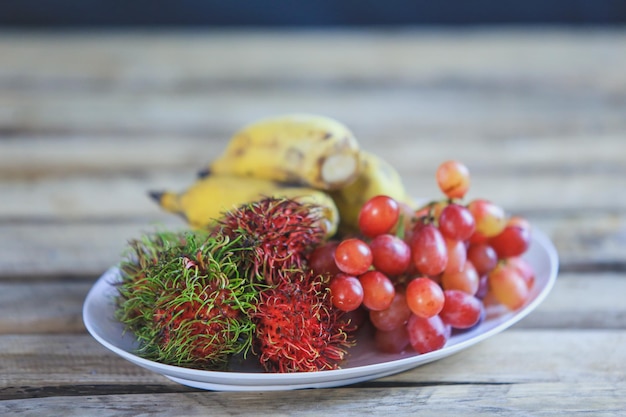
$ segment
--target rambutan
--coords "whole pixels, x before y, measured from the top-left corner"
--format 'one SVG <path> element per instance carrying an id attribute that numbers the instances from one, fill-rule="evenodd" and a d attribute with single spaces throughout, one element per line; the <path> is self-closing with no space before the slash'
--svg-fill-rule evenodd
<path id="1" fill-rule="evenodd" d="M 347 348 L 353 344 L 349 335 L 351 331 L 349 321 L 342 319 L 343 313 L 332 306 L 326 280 L 323 276 L 300 271 L 292 274 L 290 280 L 281 280 L 273 287 L 261 291 L 253 318 L 256 328 L 253 348 L 265 370 L 272 372 L 306 372 L 337 369 L 347 353 Z"/>
<path id="2" fill-rule="evenodd" d="M 324 240 L 325 232 L 322 226 L 322 208 L 310 203 L 302 203 L 292 199 L 267 197 L 258 201 L 241 206 L 226 213 L 219 223 L 220 227 L 215 232 L 229 237 L 252 250 L 246 253 L 244 264 L 252 281 L 259 279 L 270 285 L 278 284 L 282 279 L 288 279 L 292 271 L 305 269 L 307 255 Z"/>
<path id="3" fill-rule="evenodd" d="M 254 328 L 249 312 L 253 307 L 258 292 L 246 277 L 240 275 L 239 263 L 242 249 L 228 238 L 188 232 L 183 234 L 161 233 L 130 242 L 127 259 L 120 264 L 122 280 L 118 287 L 116 316 L 136 337 L 139 342 L 138 353 L 145 358 L 163 363 L 205 369 L 224 369 L 232 355 L 247 352 L 251 347 Z"/>

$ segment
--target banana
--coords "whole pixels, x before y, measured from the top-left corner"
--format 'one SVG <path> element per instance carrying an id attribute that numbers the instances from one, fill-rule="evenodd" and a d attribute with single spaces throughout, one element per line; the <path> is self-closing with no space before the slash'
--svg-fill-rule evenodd
<path id="1" fill-rule="evenodd" d="M 381 158 L 371 153 L 360 150 L 360 167 L 359 174 L 356 180 L 346 187 L 330 192 L 330 194 L 337 206 L 341 220 L 339 228 L 342 233 L 352 233 L 358 231 L 358 218 L 361 207 L 371 198 L 377 195 L 386 195 L 395 199 L 399 202 L 413 207 L 414 203 L 406 191 L 400 175 L 394 167 Z"/>
<path id="2" fill-rule="evenodd" d="M 309 114 L 292 114 L 259 120 L 244 127 L 233 135 L 222 155 L 212 162 L 204 173 L 209 174 L 255 177 L 324 190 L 338 189 L 350 183 L 356 178 L 359 168 L 359 151 L 358 144 L 352 133 L 345 125 L 331 118 Z"/>
<path id="3" fill-rule="evenodd" d="M 309 188 L 285 186 L 273 181 L 257 178 L 248 178 L 219 175 L 210 175 L 199 179 L 183 192 L 166 191 L 162 192 L 150 192 L 150 196 L 155 200 L 163 210 L 182 216 L 193 229 L 204 229 L 210 227 L 225 212 L 240 205 L 258 200 L 264 197 L 275 197 L 292 198 L 305 203 L 312 203 L 322 207 L 322 226 L 325 230 L 328 237 L 334 235 L 337 229 L 339 221 L 339 216 L 337 208 L 333 200 L 326 192 Z"/>

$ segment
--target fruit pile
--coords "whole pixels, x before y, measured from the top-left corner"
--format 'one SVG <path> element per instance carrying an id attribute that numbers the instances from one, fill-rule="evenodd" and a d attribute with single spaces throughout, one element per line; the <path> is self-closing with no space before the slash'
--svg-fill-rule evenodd
<path id="1" fill-rule="evenodd" d="M 456 161 L 447 161 L 439 166 L 436 175 L 437 182 L 445 198 L 414 211 L 403 206 L 389 196 L 381 195 L 371 198 L 361 209 L 358 220 L 360 236 L 329 242 L 317 248 L 310 256 L 311 265 L 315 272 L 332 276 L 329 286 L 334 307 L 346 312 L 362 310 L 376 330 L 375 339 L 377 348 L 384 352 L 399 353 L 410 347 L 420 354 L 443 348 L 450 336 L 452 329 L 467 329 L 477 325 L 483 316 L 485 303 L 496 302 L 515 310 L 527 302 L 534 280 L 532 267 L 521 256 L 528 248 L 531 237 L 529 221 L 517 216 L 507 218 L 503 209 L 487 200 L 477 199 L 465 205 L 462 201 L 469 187 L 470 181 L 468 168 Z"/>
<path id="2" fill-rule="evenodd" d="M 289 115 L 254 122 L 235 133 L 224 152 L 183 192 L 151 192 L 152 196 L 163 210 L 181 215 L 190 227 L 180 232 L 160 232 L 131 241 L 120 265 L 116 317 L 139 341 L 138 355 L 157 362 L 202 369 L 228 369 L 234 360 L 251 356 L 268 372 L 305 372 L 338 369 L 349 355 L 349 348 L 358 342 L 357 329 L 370 325 L 375 328 L 376 347 L 385 352 L 399 352 L 409 349 L 423 353 L 443 348 L 453 329 L 467 329 L 480 323 L 486 303 L 498 303 L 515 310 L 527 301 L 533 282 L 533 271 L 521 257 L 530 242 L 530 223 L 519 217 L 507 217 L 501 207 L 481 199 L 463 203 L 470 181 L 468 169 L 454 160 L 442 164 L 435 175 L 444 197 L 420 208 L 408 195 L 395 168 L 380 158 L 359 148 L 354 136 L 341 122 L 315 115 Z"/>

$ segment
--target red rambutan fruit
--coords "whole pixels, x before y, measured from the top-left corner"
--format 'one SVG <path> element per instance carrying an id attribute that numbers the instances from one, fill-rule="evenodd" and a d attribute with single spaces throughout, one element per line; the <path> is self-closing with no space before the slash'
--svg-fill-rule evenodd
<path id="1" fill-rule="evenodd" d="M 267 197 L 255 202 L 244 205 L 226 213 L 220 222 L 220 227 L 215 231 L 239 242 L 243 246 L 251 249 L 244 262 L 246 271 L 252 280 L 260 279 L 269 285 L 274 285 L 285 279 L 289 279 L 292 270 L 303 270 L 307 262 L 306 256 L 325 239 L 325 230 L 321 227 L 322 208 L 309 203 L 302 203 L 292 199 Z"/>
<path id="2" fill-rule="evenodd" d="M 271 372 L 306 372 L 337 369 L 347 353 L 347 348 L 351 346 L 349 321 L 342 319 L 343 313 L 333 307 L 325 280 L 322 276 L 303 272 L 297 272 L 292 275 L 290 280 L 280 280 L 276 286 L 261 291 L 253 318 L 256 327 L 253 348 L 265 370 Z"/>

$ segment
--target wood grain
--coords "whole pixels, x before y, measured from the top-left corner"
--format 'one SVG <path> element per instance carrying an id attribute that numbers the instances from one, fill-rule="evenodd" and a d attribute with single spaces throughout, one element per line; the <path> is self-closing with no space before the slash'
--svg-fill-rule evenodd
<path id="1" fill-rule="evenodd" d="M 0 403 L 0 411 L 28 416 L 40 415 L 41 409 L 55 410 L 67 416 L 83 416 L 87 414 L 96 414 L 100 416 L 130 416 L 143 415 L 176 416 L 217 416 L 250 415 L 291 416 L 295 414 L 306 416 L 318 416 L 322 414 L 337 413 L 348 416 L 356 416 L 365 414 L 409 416 L 426 413 L 454 417 L 462 414 L 484 416 L 496 414 L 510 416 L 560 416 L 564 413 L 606 416 L 619 415 L 624 406 L 623 389 L 590 382 L 584 392 L 578 392 L 579 383 L 567 384 L 534 383 L 509 385 L 505 384 L 470 384 L 448 385 L 436 384 L 414 387 L 388 387 L 287 392 L 243 393 L 181 393 L 90 395 L 78 397 L 56 397 L 21 400 L 8 400 Z"/>
<path id="2" fill-rule="evenodd" d="M 216 413 L 257 413 L 320 412 L 320 406 L 359 414 L 373 407 L 380 413 L 381 407 L 390 412 L 414 412 L 424 407 L 431 411 L 448 406 L 450 411 L 478 412 L 489 403 L 492 411 L 522 410 L 555 414 L 557 410 L 587 413 L 593 411 L 614 411 L 624 404 L 623 396 L 624 350 L 618 346 L 625 342 L 626 334 L 622 331 L 519 331 L 511 330 L 451 357 L 393 376 L 337 390 L 309 390 L 290 392 L 244 393 L 182 393 L 179 386 L 102 351 L 101 347 L 86 336 L 65 337 L 1 336 L 3 377 L 9 380 L 19 378 L 24 384 L 43 387 L 34 399 L 15 401 L 31 396 L 7 385 L 0 390 L 0 406 L 9 411 L 32 411 L 41 406 L 62 409 L 73 404 L 74 410 L 86 413 L 93 407 L 104 409 L 114 406 L 117 413 L 140 409 L 147 413 L 162 412 L 170 415 L 183 412 L 178 408 L 172 409 L 172 402 L 180 401 L 181 407 L 191 407 L 190 412 L 197 412 L 210 405 Z M 58 387 L 66 384 L 79 385 L 78 397 L 62 395 Z M 131 392 L 127 395 L 121 395 L 108 388 L 111 383 L 121 383 Z M 72 342 L 72 353 L 49 355 L 44 352 L 57 352 L 68 341 Z M 13 367 L 21 358 L 28 358 L 29 367 Z M 101 388 L 112 391 L 109 395 L 99 395 Z M 596 355 L 598 348 L 606 353 L 602 358 Z M 122 400 L 121 410 L 113 404 Z M 69 370 L 63 374 L 54 366 Z M 567 389 L 569 401 L 562 401 Z M 149 385 L 140 396 L 144 384 Z M 510 360 L 522 356 L 525 360 Z M 158 395 L 150 393 L 160 390 Z"/>

